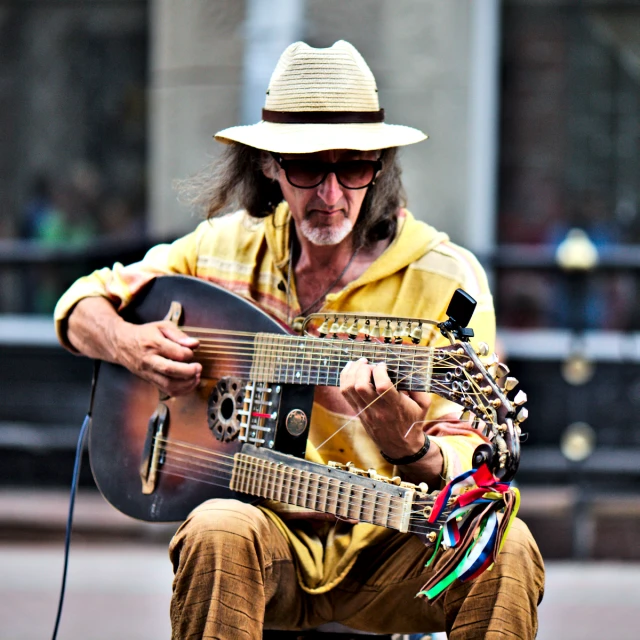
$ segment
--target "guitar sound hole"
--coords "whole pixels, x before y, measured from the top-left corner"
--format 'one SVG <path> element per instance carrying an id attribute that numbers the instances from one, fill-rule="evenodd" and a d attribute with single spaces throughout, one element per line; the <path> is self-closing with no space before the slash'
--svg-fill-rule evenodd
<path id="1" fill-rule="evenodd" d="M 209 427 L 216 438 L 226 443 L 237 437 L 241 422 L 241 415 L 238 411 L 242 410 L 244 398 L 242 392 L 244 384 L 241 380 L 233 378 L 221 378 L 209 395 L 207 416 Z"/>
<path id="2" fill-rule="evenodd" d="M 235 408 L 235 403 L 232 398 L 227 397 L 223 401 L 220 408 L 220 412 L 222 419 L 226 421 L 230 420 L 234 412 Z"/>

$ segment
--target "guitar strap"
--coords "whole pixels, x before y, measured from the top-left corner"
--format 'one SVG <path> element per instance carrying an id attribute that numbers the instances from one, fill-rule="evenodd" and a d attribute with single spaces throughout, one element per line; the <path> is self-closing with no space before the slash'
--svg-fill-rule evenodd
<path id="1" fill-rule="evenodd" d="M 87 434 L 91 423 L 93 407 L 97 382 L 101 361 L 94 359 L 92 382 L 88 410 L 83 422 L 79 435 L 76 450 L 70 493 L 69 508 L 66 527 L 65 539 L 63 572 L 57 612 L 52 638 L 52 640 L 56 640 L 61 616 L 66 586 L 66 582 L 71 535 L 72 529 L 74 508 L 80 471 L 81 467 L 82 455 Z"/>

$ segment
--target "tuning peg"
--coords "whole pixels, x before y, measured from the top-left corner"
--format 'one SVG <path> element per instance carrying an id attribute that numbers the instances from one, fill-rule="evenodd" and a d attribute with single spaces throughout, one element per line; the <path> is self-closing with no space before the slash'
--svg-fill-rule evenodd
<path id="1" fill-rule="evenodd" d="M 369 341 L 370 340 L 371 332 L 370 321 L 371 320 L 367 319 L 359 333 L 361 333 L 364 337 L 365 341 Z"/>
<path id="2" fill-rule="evenodd" d="M 498 380 L 506 376 L 511 370 L 504 364 L 498 361 L 495 366 L 494 379 Z"/>
<path id="3" fill-rule="evenodd" d="M 499 359 L 496 353 L 493 353 L 484 360 L 484 364 L 486 368 L 488 368 L 499 363 Z"/>
<path id="4" fill-rule="evenodd" d="M 405 333 L 401 322 L 398 321 L 395 330 L 393 334 L 394 340 L 395 343 L 398 344 L 402 343 L 402 338 Z"/>
<path id="5" fill-rule="evenodd" d="M 525 392 L 521 390 L 516 394 L 516 395 L 513 401 L 514 404 L 518 406 L 525 404 L 527 400 L 527 396 Z"/>
<path id="6" fill-rule="evenodd" d="M 354 339 L 357 337 L 358 331 L 358 322 L 355 318 L 352 324 L 349 328 L 347 332 L 350 339 Z"/>
<path id="7" fill-rule="evenodd" d="M 479 356 L 483 357 L 488 355 L 489 353 L 489 345 L 485 342 L 479 342 L 478 345 L 476 352 Z"/>
<path id="8" fill-rule="evenodd" d="M 519 411 L 516 416 L 516 423 L 521 423 L 525 421 L 528 417 L 528 411 L 526 407 L 521 407 Z"/>
<path id="9" fill-rule="evenodd" d="M 340 326 L 336 317 L 333 322 L 329 330 L 329 333 L 333 334 L 335 336 L 340 330 Z"/>
<path id="10" fill-rule="evenodd" d="M 390 343 L 393 337 L 393 332 L 390 325 L 390 321 L 388 319 L 386 322 L 386 326 L 383 330 L 383 334 L 382 332 L 383 338 L 385 343 Z"/>
<path id="11" fill-rule="evenodd" d="M 349 329 L 348 320 L 346 316 L 345 316 L 339 330 L 340 333 L 347 333 Z"/>
<path id="12" fill-rule="evenodd" d="M 487 385 L 481 388 L 481 393 L 482 391 L 483 395 L 488 396 L 492 394 L 493 392 L 493 390 L 491 386 L 489 385 Z"/>
<path id="13" fill-rule="evenodd" d="M 507 391 L 511 391 L 512 390 L 518 385 L 519 381 L 514 377 L 507 377 L 504 387 Z"/>
<path id="14" fill-rule="evenodd" d="M 411 331 L 410 335 L 411 339 L 414 344 L 419 344 L 422 339 L 423 330 L 422 327 L 422 323 L 418 323 L 416 327 Z"/>
<path id="15" fill-rule="evenodd" d="M 319 336 L 323 338 L 328 334 L 329 330 L 328 321 L 328 317 L 325 317 L 325 319 L 323 323 L 318 330 L 318 332 Z"/>
<path id="16" fill-rule="evenodd" d="M 379 339 L 380 337 L 380 332 L 379 321 L 376 321 L 374 325 L 371 330 L 370 337 L 374 339 Z"/>

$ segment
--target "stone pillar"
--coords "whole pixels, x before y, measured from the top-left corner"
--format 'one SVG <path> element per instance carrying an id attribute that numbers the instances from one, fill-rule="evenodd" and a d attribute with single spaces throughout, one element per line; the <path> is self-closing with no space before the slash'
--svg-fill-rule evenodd
<path id="1" fill-rule="evenodd" d="M 180 235 L 194 228 L 196 222 L 185 208 L 178 204 L 172 183 L 175 179 L 187 177 L 198 171 L 217 151 L 218 144 L 212 138 L 216 131 L 237 124 L 242 92 L 244 41 L 243 27 L 245 12 L 245 0 L 190 0 L 186 2 L 171 0 L 151 0 L 150 5 L 151 47 L 149 109 L 149 232 L 153 237 L 164 238 Z"/>
<path id="2" fill-rule="evenodd" d="M 470 103 L 471 87 L 473 27 L 472 0 L 349 0 L 307 0 L 307 41 L 314 46 L 328 46 L 340 38 L 348 40 L 359 49 L 371 67 L 378 82 L 381 106 L 385 108 L 388 122 L 414 126 L 429 134 L 429 140 L 406 148 L 401 153 L 405 184 L 409 195 L 409 209 L 418 217 L 446 232 L 456 241 L 473 247 L 473 228 L 470 224 L 471 147 L 472 107 Z"/>

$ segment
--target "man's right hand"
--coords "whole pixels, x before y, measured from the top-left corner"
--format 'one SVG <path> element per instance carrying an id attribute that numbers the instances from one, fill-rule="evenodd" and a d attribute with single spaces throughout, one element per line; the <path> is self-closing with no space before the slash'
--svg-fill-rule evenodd
<path id="1" fill-rule="evenodd" d="M 194 390 L 200 382 L 202 367 L 201 363 L 192 362 L 195 350 L 199 345 L 198 340 L 190 337 L 168 320 L 138 325 L 127 322 L 121 318 L 108 300 L 101 297 L 89 297 L 78 302 L 69 317 L 67 327 L 67 337 L 74 348 L 86 356 L 120 364 L 139 377 L 153 384 L 162 392 L 171 396 L 184 395 Z"/>
<path id="2" fill-rule="evenodd" d="M 184 395 L 194 390 L 200 382 L 202 367 L 201 363 L 193 362 L 194 350 L 200 345 L 197 339 L 190 337 L 168 320 L 139 325 L 127 323 L 120 324 L 114 340 L 116 348 L 117 361 L 138 376 L 152 383 L 161 391 L 170 396 Z"/>

